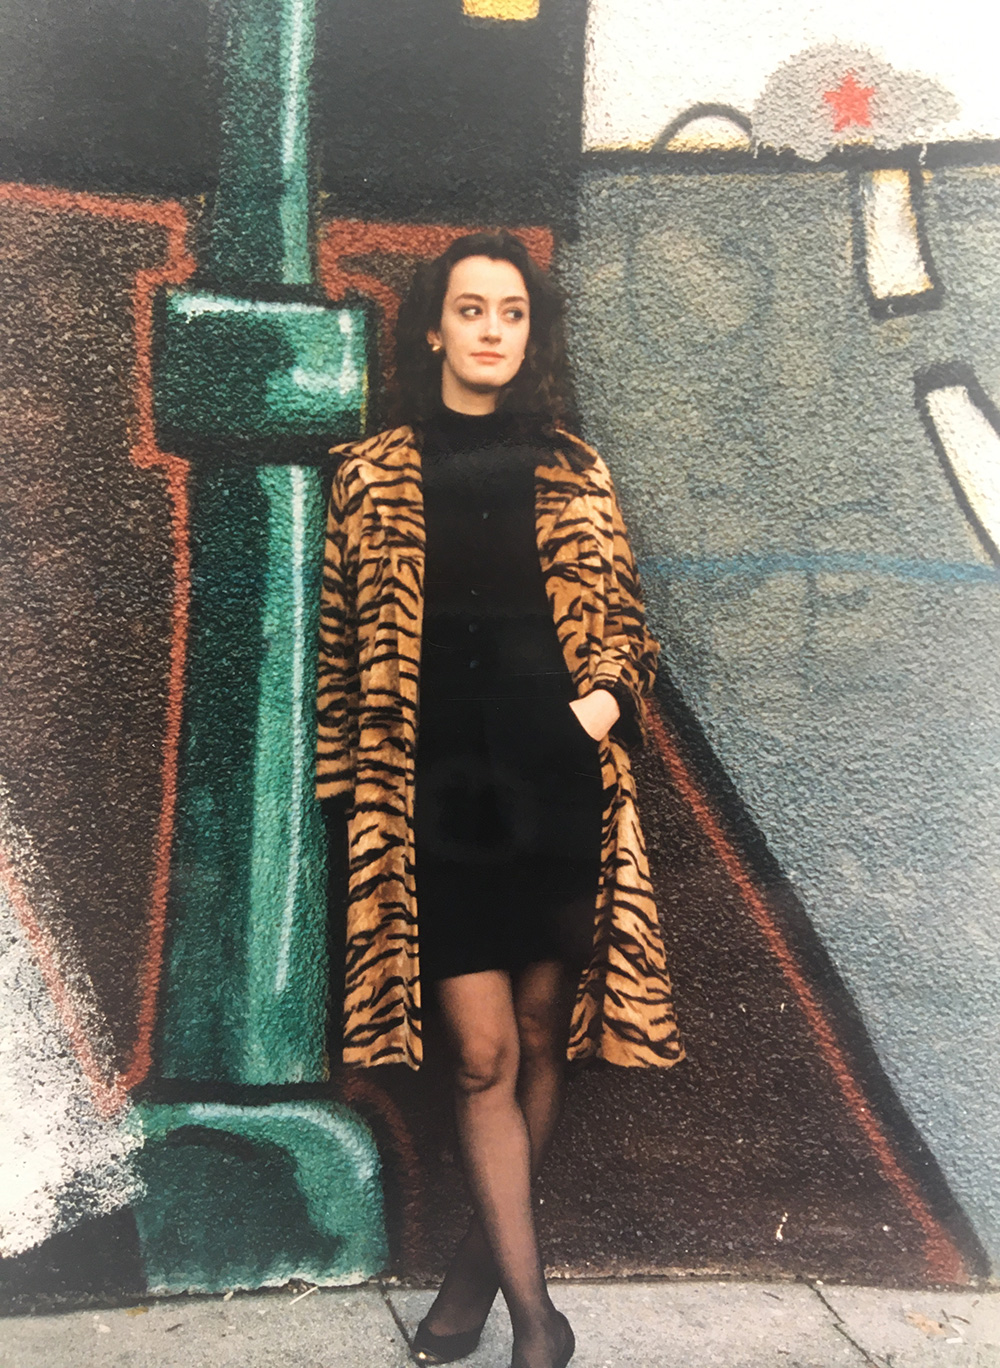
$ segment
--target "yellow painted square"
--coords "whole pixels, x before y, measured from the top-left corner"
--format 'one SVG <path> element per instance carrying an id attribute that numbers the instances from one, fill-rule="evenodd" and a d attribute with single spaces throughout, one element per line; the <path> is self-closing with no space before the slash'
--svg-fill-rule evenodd
<path id="1" fill-rule="evenodd" d="M 463 0 L 463 10 L 466 15 L 478 18 L 497 20 L 530 20 L 538 17 L 539 9 L 539 0 Z"/>

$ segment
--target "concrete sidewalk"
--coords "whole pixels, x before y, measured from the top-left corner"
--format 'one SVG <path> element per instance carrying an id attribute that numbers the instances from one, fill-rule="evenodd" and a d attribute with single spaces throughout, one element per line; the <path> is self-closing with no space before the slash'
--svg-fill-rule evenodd
<path id="1" fill-rule="evenodd" d="M 553 1301 L 570 1316 L 579 1346 L 571 1368 L 858 1368 L 1000 1368 L 1000 1292 L 899 1291 L 815 1284 L 689 1281 L 552 1284 Z M 411 1333 L 434 1294 L 384 1285 L 357 1288 L 237 1294 L 224 1298 L 179 1298 L 101 1312 L 84 1311 L 0 1319 L 0 1368 L 403 1368 L 409 1361 L 405 1335 Z M 469 1368 L 508 1368 L 510 1353 L 509 1332 L 502 1309 L 496 1309 Z"/>

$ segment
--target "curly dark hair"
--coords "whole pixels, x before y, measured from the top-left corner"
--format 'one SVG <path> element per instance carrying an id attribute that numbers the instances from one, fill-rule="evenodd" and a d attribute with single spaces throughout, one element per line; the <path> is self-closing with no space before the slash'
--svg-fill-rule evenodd
<path id="1" fill-rule="evenodd" d="M 516 414 L 545 433 L 556 427 L 575 430 L 576 420 L 563 328 L 564 294 L 554 280 L 536 264 L 522 240 L 506 230 L 495 232 L 477 232 L 457 238 L 434 260 L 417 265 L 409 292 L 400 307 L 396 331 L 396 366 L 393 417 L 397 423 L 408 423 L 416 429 L 440 409 L 442 356 L 429 348 L 427 330 L 440 328 L 443 305 L 452 268 L 459 261 L 474 255 L 508 261 L 518 269 L 526 285 L 530 308 L 530 332 L 524 360 L 515 378 L 500 393 L 497 409 Z"/>

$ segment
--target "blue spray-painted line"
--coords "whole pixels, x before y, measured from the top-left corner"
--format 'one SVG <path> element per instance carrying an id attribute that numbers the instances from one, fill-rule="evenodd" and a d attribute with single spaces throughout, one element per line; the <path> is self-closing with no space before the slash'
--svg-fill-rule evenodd
<path id="1" fill-rule="evenodd" d="M 764 554 L 744 554 L 728 557 L 679 557 L 657 556 L 642 558 L 639 566 L 641 574 L 667 577 L 676 576 L 704 580 L 739 576 L 761 578 L 788 572 L 878 574 L 893 578 L 941 583 L 1000 583 L 1000 567 L 981 564 L 913 559 L 868 554 L 842 553 L 811 554 L 807 553 L 776 552 Z"/>

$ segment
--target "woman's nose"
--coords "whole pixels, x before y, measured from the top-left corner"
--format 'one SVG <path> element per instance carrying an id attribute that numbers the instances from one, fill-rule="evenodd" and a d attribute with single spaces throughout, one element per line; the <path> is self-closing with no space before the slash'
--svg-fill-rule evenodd
<path id="1" fill-rule="evenodd" d="M 484 336 L 491 339 L 498 339 L 500 335 L 500 322 L 498 314 L 484 314 Z"/>

